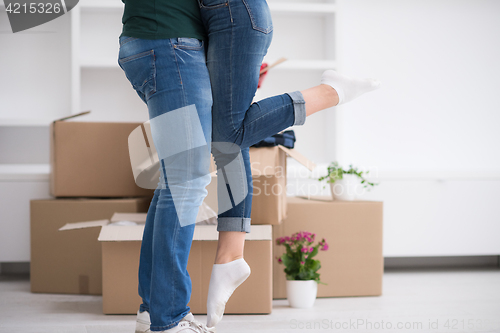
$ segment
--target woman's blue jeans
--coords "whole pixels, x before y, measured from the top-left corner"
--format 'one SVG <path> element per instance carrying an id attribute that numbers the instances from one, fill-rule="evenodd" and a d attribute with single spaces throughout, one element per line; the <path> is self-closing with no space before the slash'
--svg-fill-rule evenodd
<path id="1" fill-rule="evenodd" d="M 250 146 L 293 125 L 303 125 L 306 118 L 305 103 L 302 95 L 299 91 L 268 98 L 252 104 L 257 88 L 261 64 L 271 42 L 273 27 L 270 11 L 265 0 L 199 0 L 202 19 L 208 34 L 207 66 L 209 70 L 213 96 L 212 119 L 212 151 L 217 167 L 218 191 L 226 191 L 226 179 L 241 179 L 247 183 L 248 193 L 243 201 L 237 204 L 234 208 L 221 213 L 219 203 L 218 231 L 239 231 L 250 232 L 250 220 L 253 189 L 249 151 Z M 222 149 L 218 149 L 220 142 L 232 143 L 240 147 L 243 160 L 242 167 L 238 170 L 225 170 L 226 175 L 221 172 L 230 155 Z"/>

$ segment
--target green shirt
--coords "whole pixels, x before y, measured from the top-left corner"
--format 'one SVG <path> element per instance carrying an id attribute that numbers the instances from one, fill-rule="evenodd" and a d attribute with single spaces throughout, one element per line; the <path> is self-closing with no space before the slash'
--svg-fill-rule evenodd
<path id="1" fill-rule="evenodd" d="M 206 36 L 201 19 L 200 10 L 198 0 L 122 0 L 125 5 L 124 11 L 122 19 L 123 27 L 121 36 L 127 36 L 145 39 L 161 39 L 185 37 L 204 40 Z"/>

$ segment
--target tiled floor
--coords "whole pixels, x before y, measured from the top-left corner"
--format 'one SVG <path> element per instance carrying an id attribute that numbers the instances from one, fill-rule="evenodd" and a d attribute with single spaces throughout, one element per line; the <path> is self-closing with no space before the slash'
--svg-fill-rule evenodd
<path id="1" fill-rule="evenodd" d="M 384 294 L 380 297 L 361 297 L 318 299 L 312 309 L 294 309 L 289 307 L 286 300 L 274 301 L 273 313 L 269 315 L 244 316 L 240 315 L 226 315 L 218 326 L 218 332 L 325 332 L 500 332 L 500 269 L 492 268 L 483 269 L 411 270 L 395 270 L 387 271 L 384 276 Z M 101 314 L 101 298 L 96 296 L 45 295 L 29 293 L 29 282 L 28 278 L 0 277 L 0 333 L 22 332 L 27 333 L 63 333 L 134 332 L 135 316 L 107 316 Z M 198 320 L 205 322 L 205 316 L 196 316 Z"/>

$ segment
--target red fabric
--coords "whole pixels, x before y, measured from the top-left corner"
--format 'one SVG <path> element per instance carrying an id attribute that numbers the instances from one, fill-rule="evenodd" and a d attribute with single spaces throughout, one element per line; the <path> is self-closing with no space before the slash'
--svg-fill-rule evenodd
<path id="1" fill-rule="evenodd" d="M 267 71 L 262 74 L 261 73 L 259 79 L 258 84 L 258 88 L 260 88 L 264 79 L 268 72 L 269 71 Z M 267 67 L 269 65 L 266 63 L 262 63 L 261 68 L 260 66 L 260 70 L 261 70 Z"/>

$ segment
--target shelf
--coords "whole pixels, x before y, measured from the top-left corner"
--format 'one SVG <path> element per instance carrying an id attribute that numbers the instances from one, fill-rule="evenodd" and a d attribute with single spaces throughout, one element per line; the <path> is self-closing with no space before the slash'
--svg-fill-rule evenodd
<path id="1" fill-rule="evenodd" d="M 274 3 L 272 2 L 268 4 L 272 13 L 276 13 L 319 14 L 323 15 L 334 14 L 336 11 L 336 7 L 334 4 L 326 3 L 285 3 L 287 2 L 279 3 Z M 81 10 L 104 10 L 108 9 L 113 10 L 123 10 L 124 5 L 121 1 L 117 0 L 110 2 L 111 1 L 95 0 L 87 0 L 85 1 L 81 0 L 80 4 Z"/>
<path id="2" fill-rule="evenodd" d="M 53 119 L 18 119 L 0 118 L 0 127 L 10 127 L 14 126 L 21 127 L 42 126 L 49 126 Z"/>
<path id="3" fill-rule="evenodd" d="M 84 69 L 95 69 L 99 68 L 103 69 L 108 68 L 115 68 L 119 69 L 120 68 L 118 64 L 117 59 L 108 60 L 106 59 L 98 59 L 94 60 L 83 60 L 81 63 L 81 68 Z"/>
<path id="4" fill-rule="evenodd" d="M 331 60 L 288 60 L 281 64 L 270 70 L 277 70 L 281 69 L 292 70 L 318 70 L 335 69 L 336 65 L 336 62 Z"/>
<path id="5" fill-rule="evenodd" d="M 119 0 L 110 1 L 102 0 L 83 0 L 81 1 L 80 1 L 78 6 L 83 10 L 104 10 L 108 9 L 117 10 L 123 10 L 124 6 L 124 4 Z"/>
<path id="6" fill-rule="evenodd" d="M 336 62 L 331 60 L 287 60 L 287 61 L 279 65 L 272 69 L 273 71 L 281 69 L 292 70 L 318 70 L 335 69 L 336 65 Z M 111 68 L 120 68 L 116 59 L 110 60 L 103 59 L 101 60 L 86 60 L 82 61 L 81 66 L 84 69 Z M 264 60 L 269 63 L 273 63 L 274 61 Z"/>
<path id="7" fill-rule="evenodd" d="M 50 165 L 46 164 L 0 164 L 0 181 L 48 181 L 50 172 Z"/>
<path id="8" fill-rule="evenodd" d="M 438 182 L 455 181 L 496 181 L 500 180 L 500 170 L 448 170 L 430 169 L 426 170 L 402 168 L 400 169 L 394 169 L 370 170 L 369 174 L 363 176 L 368 180 L 377 182 L 382 181 L 434 181 Z M 287 179 L 292 180 L 315 180 L 321 176 L 325 176 L 327 172 L 328 163 L 317 163 L 316 167 L 312 172 L 295 160 L 287 158 Z"/>
<path id="9" fill-rule="evenodd" d="M 273 13 L 283 13 L 314 14 L 321 14 L 325 15 L 329 14 L 333 14 L 336 12 L 336 8 L 334 4 L 324 3 L 288 3 L 284 2 L 282 3 L 268 3 L 269 7 Z"/>
<path id="10" fill-rule="evenodd" d="M 297 3 L 275 2 L 268 3 L 268 4 L 272 12 L 277 13 L 289 13 L 312 14 L 325 14 L 323 15 L 334 14 L 336 11 L 336 5 L 329 3 Z M 110 1 L 96 0 L 82 0 L 77 6 L 84 10 L 123 10 L 124 4 L 119 0 Z M 3 2 L 0 5 L 0 10 L 5 10 L 5 6 Z"/>

